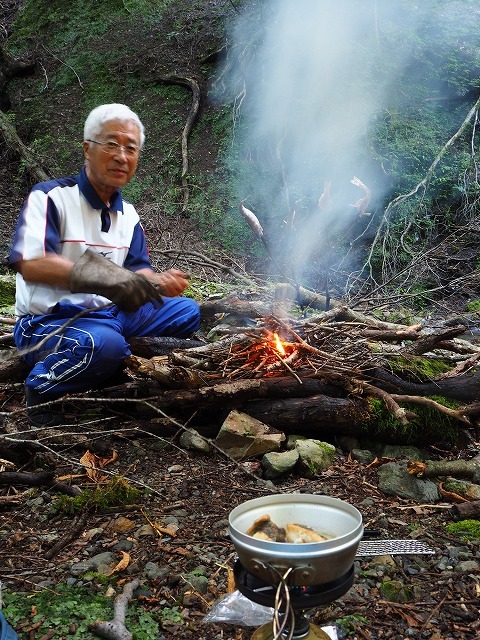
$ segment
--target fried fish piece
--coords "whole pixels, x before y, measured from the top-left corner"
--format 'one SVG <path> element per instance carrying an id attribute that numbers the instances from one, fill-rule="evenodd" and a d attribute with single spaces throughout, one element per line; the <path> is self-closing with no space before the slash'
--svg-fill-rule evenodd
<path id="1" fill-rule="evenodd" d="M 246 534 L 256 538 L 276 542 L 285 542 L 285 529 L 279 527 L 273 522 L 268 514 L 265 514 L 257 519 L 246 532 Z"/>
<path id="2" fill-rule="evenodd" d="M 322 542 L 328 540 L 328 538 L 319 534 L 315 531 L 313 529 L 295 524 L 287 524 L 285 528 L 285 542 L 292 543 L 305 543 Z"/>

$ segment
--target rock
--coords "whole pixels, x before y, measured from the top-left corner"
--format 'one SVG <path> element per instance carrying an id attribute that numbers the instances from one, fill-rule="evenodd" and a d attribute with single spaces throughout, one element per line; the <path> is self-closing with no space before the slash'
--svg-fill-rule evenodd
<path id="1" fill-rule="evenodd" d="M 335 456 L 336 450 L 333 445 L 318 440 L 308 439 L 297 439 L 295 447 L 299 455 L 299 460 L 297 464 L 298 471 L 307 478 L 313 477 L 329 467 L 333 462 Z"/>
<path id="2" fill-rule="evenodd" d="M 413 599 L 413 592 L 404 584 L 398 580 L 386 580 L 381 584 L 379 589 L 380 593 L 385 600 L 398 603 L 406 603 Z"/>
<path id="3" fill-rule="evenodd" d="M 365 465 L 369 464 L 375 460 L 375 454 L 369 450 L 363 449 L 352 449 L 351 454 L 352 458 L 360 463 Z"/>
<path id="4" fill-rule="evenodd" d="M 382 455 L 389 458 L 404 458 L 410 460 L 415 460 L 422 461 L 426 459 L 425 453 L 416 447 L 411 446 L 397 445 L 385 445 L 382 450 Z"/>
<path id="5" fill-rule="evenodd" d="M 155 563 L 151 562 L 147 562 L 144 569 L 146 577 L 150 580 L 154 580 L 161 579 L 167 576 L 170 570 L 166 567 L 161 567 Z"/>
<path id="6" fill-rule="evenodd" d="M 180 445 L 184 448 L 191 451 L 195 451 L 203 453 L 210 453 L 211 449 L 209 444 L 206 439 L 199 434 L 196 430 L 190 428 L 184 431 L 183 431 L 179 439 Z"/>
<path id="7" fill-rule="evenodd" d="M 443 485 L 443 490 L 457 494 L 470 501 L 476 500 L 480 500 L 480 485 L 476 484 L 463 480 L 455 479 L 457 478 L 448 477 Z"/>
<path id="8" fill-rule="evenodd" d="M 218 447 L 233 459 L 240 460 L 265 454 L 278 450 L 281 444 L 285 439 L 285 435 L 272 429 L 263 423 L 243 413 L 234 410 L 230 412 L 222 426 L 216 438 L 215 442 Z"/>
<path id="9" fill-rule="evenodd" d="M 391 462 L 383 465 L 378 469 L 379 485 L 379 489 L 387 495 L 396 496 L 417 501 L 421 503 L 432 503 L 440 501 L 440 492 L 437 484 L 429 479 L 418 478 L 409 474 L 405 462 Z"/>
<path id="10" fill-rule="evenodd" d="M 286 474 L 293 470 L 299 459 L 299 454 L 297 449 L 291 449 L 293 450 L 278 453 L 274 451 L 263 456 L 261 464 L 264 471 L 264 477 L 267 479 L 274 479 Z"/>
<path id="11" fill-rule="evenodd" d="M 458 563 L 455 567 L 455 572 L 471 573 L 478 576 L 480 569 L 480 562 L 473 560 L 467 560 Z"/>

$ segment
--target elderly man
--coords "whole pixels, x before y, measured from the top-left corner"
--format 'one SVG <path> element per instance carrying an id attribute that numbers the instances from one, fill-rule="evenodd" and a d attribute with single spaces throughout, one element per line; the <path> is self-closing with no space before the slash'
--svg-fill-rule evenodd
<path id="1" fill-rule="evenodd" d="M 195 301 L 180 295 L 188 285 L 186 274 L 174 268 L 158 274 L 152 268 L 141 223 L 134 207 L 122 198 L 120 190 L 134 175 L 144 141 L 144 128 L 138 116 L 123 104 L 106 104 L 95 108 L 85 120 L 83 144 L 85 164 L 80 174 L 38 184 L 32 189 L 21 211 L 9 260 L 10 265 L 17 271 L 15 343 L 27 362 L 32 368 L 25 382 L 27 413 L 35 425 L 58 423 L 59 417 L 48 412 L 39 405 L 68 393 L 97 388 L 118 371 L 124 358 L 130 353 L 128 339 L 133 336 L 163 336 L 188 337 L 198 329 L 200 319 L 199 308 Z"/>

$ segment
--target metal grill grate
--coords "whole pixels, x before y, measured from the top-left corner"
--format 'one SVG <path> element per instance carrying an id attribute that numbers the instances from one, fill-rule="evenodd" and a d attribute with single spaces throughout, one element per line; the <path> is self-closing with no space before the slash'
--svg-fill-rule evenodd
<path id="1" fill-rule="evenodd" d="M 435 550 L 419 540 L 403 540 L 389 539 L 391 540 L 360 541 L 356 556 L 364 557 L 365 556 L 389 555 L 428 554 L 436 554 Z"/>

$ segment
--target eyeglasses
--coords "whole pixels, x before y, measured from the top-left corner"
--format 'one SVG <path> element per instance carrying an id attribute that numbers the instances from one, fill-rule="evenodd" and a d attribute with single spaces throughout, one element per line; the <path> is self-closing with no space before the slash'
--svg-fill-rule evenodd
<path id="1" fill-rule="evenodd" d="M 112 141 L 108 141 L 102 142 L 90 139 L 87 139 L 87 142 L 91 142 L 100 146 L 103 152 L 109 155 L 119 155 L 122 151 L 129 157 L 134 157 L 138 156 L 140 152 L 140 148 L 135 145 L 121 145 L 116 142 Z"/>

